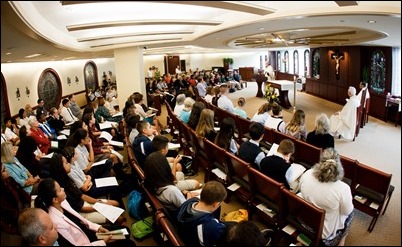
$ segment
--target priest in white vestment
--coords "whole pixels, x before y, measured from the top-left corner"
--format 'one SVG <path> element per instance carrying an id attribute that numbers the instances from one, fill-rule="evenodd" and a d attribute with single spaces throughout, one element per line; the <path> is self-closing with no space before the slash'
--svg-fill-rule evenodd
<path id="1" fill-rule="evenodd" d="M 356 95 L 356 89 L 353 87 L 349 87 L 348 92 L 349 99 L 347 99 L 347 103 L 344 106 L 341 111 L 336 113 L 331 116 L 330 121 L 330 132 L 335 136 L 341 135 L 341 137 L 347 139 L 351 140 L 354 138 L 356 125 L 357 109 L 360 105 L 360 101 Z"/>

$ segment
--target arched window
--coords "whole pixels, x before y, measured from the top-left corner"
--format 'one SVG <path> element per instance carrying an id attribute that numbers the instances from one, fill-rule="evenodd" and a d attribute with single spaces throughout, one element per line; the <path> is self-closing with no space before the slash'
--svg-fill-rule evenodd
<path id="1" fill-rule="evenodd" d="M 313 52 L 313 77 L 317 79 L 319 79 L 320 73 L 320 56 L 319 49 L 315 49 Z"/>
<path id="2" fill-rule="evenodd" d="M 304 74 L 305 78 L 310 78 L 310 52 L 307 48 L 304 53 Z"/>
<path id="3" fill-rule="evenodd" d="M 4 122 L 4 118 L 12 116 L 10 114 L 8 99 L 7 89 L 5 79 L 2 73 L 1 74 L 1 96 L 2 94 L 1 101 L 1 121 L 2 125 Z"/>
<path id="4" fill-rule="evenodd" d="M 374 51 L 371 57 L 371 89 L 378 93 L 381 93 L 385 91 L 386 72 L 385 69 L 386 62 L 384 53 L 380 50 L 375 50 L 377 51 Z"/>
<path id="5" fill-rule="evenodd" d="M 91 93 L 95 92 L 98 87 L 99 87 L 98 80 L 98 76 L 96 64 L 92 61 L 89 61 L 85 64 L 84 69 L 84 77 L 86 93 L 88 95 Z"/>
<path id="6" fill-rule="evenodd" d="M 53 69 L 49 68 L 43 71 L 39 78 L 38 85 L 38 96 L 39 98 L 44 100 L 44 105 L 47 110 L 49 110 L 53 107 L 59 108 L 60 103 L 61 99 L 61 82 L 60 78 L 57 73 Z"/>
<path id="7" fill-rule="evenodd" d="M 286 51 L 284 53 L 284 58 L 283 60 L 285 73 L 289 73 L 289 53 L 290 52 Z"/>
<path id="8" fill-rule="evenodd" d="M 295 50 L 293 54 L 294 68 L 294 74 L 300 75 L 299 74 L 299 55 L 297 50 Z"/>

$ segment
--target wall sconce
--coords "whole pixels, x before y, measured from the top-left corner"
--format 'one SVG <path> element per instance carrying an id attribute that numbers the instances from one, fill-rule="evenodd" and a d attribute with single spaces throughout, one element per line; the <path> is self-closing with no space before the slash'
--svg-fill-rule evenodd
<path id="1" fill-rule="evenodd" d="M 69 77 L 67 77 L 67 83 L 70 87 L 71 82 L 71 78 Z"/>
<path id="2" fill-rule="evenodd" d="M 26 87 L 26 94 L 28 98 L 30 94 L 30 91 L 28 87 Z"/>
<path id="3" fill-rule="evenodd" d="M 20 96 L 21 97 L 19 88 L 17 88 L 16 92 L 16 96 L 17 100 L 20 100 Z"/>
<path id="4" fill-rule="evenodd" d="M 76 76 L 75 77 L 75 81 L 77 85 L 79 81 L 79 78 Z"/>

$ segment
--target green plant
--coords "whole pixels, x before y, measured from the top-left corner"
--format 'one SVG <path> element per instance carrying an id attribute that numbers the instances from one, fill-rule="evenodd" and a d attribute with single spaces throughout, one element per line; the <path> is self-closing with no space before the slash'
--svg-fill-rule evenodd
<path id="1" fill-rule="evenodd" d="M 226 64 L 233 64 L 234 63 L 233 58 L 223 58 L 223 63 Z"/>

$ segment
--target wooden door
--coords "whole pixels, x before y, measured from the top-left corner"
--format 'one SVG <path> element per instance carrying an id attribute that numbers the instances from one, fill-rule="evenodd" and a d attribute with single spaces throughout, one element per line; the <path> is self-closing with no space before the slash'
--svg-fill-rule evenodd
<path id="1" fill-rule="evenodd" d="M 165 73 L 170 73 L 172 75 L 176 74 L 175 71 L 175 70 L 179 64 L 180 66 L 180 57 L 178 56 L 173 56 L 169 55 L 164 57 L 164 67 Z"/>

